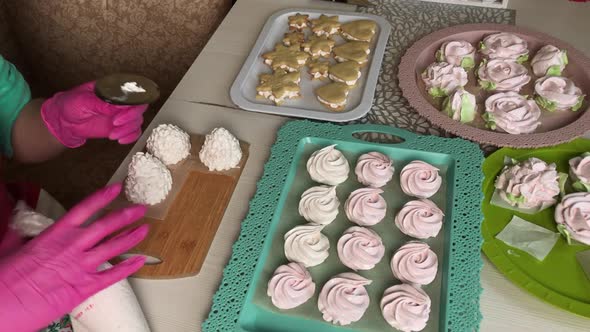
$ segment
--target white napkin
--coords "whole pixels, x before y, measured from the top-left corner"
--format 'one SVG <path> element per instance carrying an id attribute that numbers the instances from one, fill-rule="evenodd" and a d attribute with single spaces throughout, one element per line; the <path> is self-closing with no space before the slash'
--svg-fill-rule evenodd
<path id="1" fill-rule="evenodd" d="M 496 237 L 497 239 L 502 241 L 508 245 L 524 251 L 528 253 L 540 261 L 543 261 L 552 249 L 559 238 L 559 234 L 546 229 L 523 219 L 515 215 L 510 222 Z"/>
<path id="2" fill-rule="evenodd" d="M 576 253 L 576 258 L 578 262 L 584 271 L 586 275 L 586 276 L 590 281 L 590 250 L 585 250 Z"/>

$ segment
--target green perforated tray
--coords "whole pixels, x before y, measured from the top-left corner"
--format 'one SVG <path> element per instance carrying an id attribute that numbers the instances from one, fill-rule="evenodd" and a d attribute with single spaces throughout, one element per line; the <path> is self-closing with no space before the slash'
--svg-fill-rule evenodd
<path id="1" fill-rule="evenodd" d="M 482 197 L 480 187 L 482 178 L 480 167 L 483 157 L 477 145 L 461 139 L 449 139 L 432 136 L 420 136 L 393 127 L 370 125 L 340 126 L 305 121 L 292 121 L 281 128 L 255 195 L 250 204 L 250 211 L 243 223 L 239 239 L 234 245 L 232 257 L 224 272 L 224 278 L 216 295 L 209 317 L 203 325 L 203 331 L 279 331 L 283 332 L 364 331 L 382 331 L 393 330 L 380 315 L 379 304 L 383 290 L 397 282 L 389 269 L 389 262 L 395 249 L 409 239 L 399 232 L 393 222 L 393 217 L 401 205 L 410 199 L 399 191 L 399 170 L 411 160 L 420 159 L 440 167 L 445 180 L 443 188 L 433 199 L 445 212 L 445 224 L 439 236 L 429 242 L 440 258 L 439 275 L 434 283 L 425 288 L 433 300 L 432 314 L 427 329 L 431 331 L 472 331 L 478 329 L 481 318 L 479 307 L 481 257 L 480 206 Z M 387 251 L 382 261 L 374 270 L 359 273 L 374 281 L 368 288 L 371 299 L 371 306 L 361 321 L 345 327 L 334 326 L 323 321 L 317 307 L 317 296 L 324 282 L 333 275 L 347 270 L 339 263 L 335 249 L 337 240 L 343 230 L 353 225 L 346 220 L 342 210 L 337 220 L 325 228 L 325 232 L 331 241 L 330 257 L 326 263 L 310 270 L 317 285 L 316 296 L 306 304 L 294 310 L 282 311 L 274 308 L 266 296 L 266 284 L 275 268 L 287 262 L 282 249 L 282 236 L 290 228 L 303 222 L 297 215 L 298 198 L 304 190 L 313 185 L 305 170 L 305 161 L 314 150 L 331 144 L 338 144 L 353 168 L 359 155 L 371 151 L 379 151 L 391 157 L 396 168 L 394 180 L 386 186 L 384 196 L 388 204 L 388 212 L 385 220 L 373 228 L 382 235 Z M 396 135 L 405 141 L 397 144 L 371 143 L 354 138 L 353 133 L 373 132 Z M 351 171 L 350 179 L 338 187 L 338 194 L 342 204 L 350 191 L 360 186 Z"/>
<path id="2" fill-rule="evenodd" d="M 504 166 L 504 157 L 508 156 L 520 161 L 532 157 L 536 157 L 550 163 L 556 163 L 558 171 L 568 173 L 569 168 L 568 160 L 590 150 L 590 140 L 584 139 L 578 139 L 571 142 L 552 147 L 536 149 L 520 149 L 504 148 L 497 151 L 486 159 L 483 165 L 484 178 L 483 191 L 485 196 L 483 205 L 484 221 L 482 225 L 482 231 L 484 239 L 483 251 L 493 264 L 510 280 L 530 293 L 552 304 L 569 311 L 583 316 L 590 317 L 590 282 L 576 260 L 575 253 L 584 250 L 588 250 L 588 246 L 580 245 L 568 245 L 564 239 L 560 238 L 548 256 L 541 262 L 524 252 L 507 245 L 495 237 L 509 222 L 515 215 L 553 231 L 557 232 L 554 220 L 554 207 L 545 210 L 532 215 L 520 213 L 488 204 L 494 191 L 494 180 Z"/>

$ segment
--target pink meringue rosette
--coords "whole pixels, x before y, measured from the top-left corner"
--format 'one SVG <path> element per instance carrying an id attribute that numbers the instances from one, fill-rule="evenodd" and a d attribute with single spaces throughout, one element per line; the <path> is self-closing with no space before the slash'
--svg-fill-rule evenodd
<path id="1" fill-rule="evenodd" d="M 573 186 L 576 191 L 581 191 L 590 192 L 590 152 L 586 152 L 580 156 L 573 158 L 569 160 L 569 167 L 570 165 L 569 173 L 572 180 Z"/>
<path id="2" fill-rule="evenodd" d="M 434 195 L 439 189 L 442 183 L 442 179 L 438 172 L 439 170 L 435 167 L 423 161 L 416 160 L 411 162 L 403 168 L 400 174 L 400 184 L 403 192 L 408 195 L 420 198 L 428 198 Z"/>
<path id="3" fill-rule="evenodd" d="M 535 83 L 535 100 L 539 106 L 551 112 L 568 110 L 575 111 L 579 110 L 582 106 L 584 100 L 584 96 L 581 89 L 575 85 L 573 81 L 566 77 L 554 76 L 548 76 L 538 79 Z"/>
<path id="4" fill-rule="evenodd" d="M 375 232 L 367 228 L 354 226 L 347 229 L 340 238 L 337 244 L 337 252 L 342 263 L 346 266 L 356 271 L 361 270 L 369 270 L 374 268 L 381 260 L 384 255 L 385 249 L 381 237 Z"/>
<path id="5" fill-rule="evenodd" d="M 291 309 L 299 306 L 308 301 L 315 294 L 315 285 L 310 274 L 305 267 L 298 263 L 290 263 L 278 267 L 271 278 L 268 283 L 267 294 L 271 299 L 272 303 L 279 309 Z"/>
<path id="6" fill-rule="evenodd" d="M 421 76 L 422 79 L 428 91 L 428 93 L 434 97 L 444 97 L 449 95 L 459 88 L 464 87 L 468 82 L 468 75 L 464 68 L 444 62 L 437 62 L 428 66 Z"/>
<path id="7" fill-rule="evenodd" d="M 345 203 L 345 210 L 347 217 L 350 221 L 362 226 L 371 226 L 377 224 L 385 217 L 387 206 L 385 199 L 381 195 L 384 190 L 373 188 L 361 188 L 352 192 Z"/>
<path id="8" fill-rule="evenodd" d="M 511 92 L 497 93 L 487 98 L 485 102 L 485 112 L 483 116 L 487 127 L 493 130 L 501 130 L 511 134 L 520 134 L 533 133 L 541 124 L 540 120 L 541 112 L 535 101 L 526 98 L 515 92 Z"/>
<path id="9" fill-rule="evenodd" d="M 513 91 L 517 92 L 521 90 L 521 88 L 530 82 L 531 78 L 526 67 L 512 60 L 500 59 L 496 59 L 488 61 L 485 60 L 481 62 L 478 71 L 478 84 L 484 89 L 490 91 Z"/>
<path id="10" fill-rule="evenodd" d="M 456 40 L 454 41 L 446 42 L 442 44 L 440 48 L 436 53 L 436 59 L 440 62 L 446 62 L 453 65 L 462 67 L 466 69 L 472 69 L 475 65 L 475 49 L 472 44 L 467 41 L 463 40 Z"/>
<path id="11" fill-rule="evenodd" d="M 355 273 L 341 273 L 330 279 L 323 287 L 320 293 L 318 301 L 318 308 L 323 315 L 323 319 L 328 322 L 338 325 L 348 325 L 361 319 L 369 306 L 370 300 L 368 293 L 365 286 L 371 284 L 371 281 Z"/>
<path id="12" fill-rule="evenodd" d="M 568 63 L 568 59 L 566 51 L 558 48 L 552 45 L 545 45 L 537 52 L 531 61 L 531 66 L 535 75 L 540 77 L 545 75 L 552 76 L 560 76 Z"/>
<path id="13" fill-rule="evenodd" d="M 572 239 L 587 245 L 590 245 L 590 193 L 586 192 L 578 192 L 565 195 L 560 203 L 556 205 L 554 216 L 558 229 L 566 238 L 569 244 Z"/>
<path id="14" fill-rule="evenodd" d="M 427 199 L 420 199 L 407 202 L 398 213 L 395 218 L 395 224 L 401 232 L 409 236 L 420 239 L 424 239 L 437 236 L 442 226 L 444 215 L 442 211 L 437 207 L 435 203 Z"/>
<path id="15" fill-rule="evenodd" d="M 480 52 L 489 59 L 495 59 L 499 58 L 504 59 L 510 59 L 521 63 L 527 61 L 529 52 L 527 42 L 516 35 L 510 33 L 500 32 L 502 33 L 497 33 L 486 36 L 480 43 Z"/>
<path id="16" fill-rule="evenodd" d="M 421 331 L 426 327 L 429 317 L 431 309 L 431 299 L 422 289 L 406 284 L 399 284 L 391 287 L 385 290 L 380 305 L 383 317 L 392 327 L 400 331 L 406 332 Z"/>
<path id="17" fill-rule="evenodd" d="M 438 261 L 437 256 L 426 243 L 417 241 L 410 241 L 398 249 L 391 260 L 391 268 L 394 276 L 402 282 L 417 285 L 428 285 L 435 279 L 438 268 Z"/>
<path id="18" fill-rule="evenodd" d="M 355 167 L 355 173 L 357 176 L 358 181 L 364 185 L 375 188 L 384 187 L 392 178 L 394 173 L 393 162 L 392 160 L 383 154 L 378 152 L 370 152 L 360 156 Z"/>

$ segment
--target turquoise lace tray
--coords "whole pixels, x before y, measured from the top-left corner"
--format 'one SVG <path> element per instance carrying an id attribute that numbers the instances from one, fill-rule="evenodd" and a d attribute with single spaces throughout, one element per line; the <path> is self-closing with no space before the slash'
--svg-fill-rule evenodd
<path id="1" fill-rule="evenodd" d="M 481 165 L 483 157 L 477 145 L 461 139 L 451 139 L 434 136 L 422 136 L 389 126 L 369 125 L 340 126 L 306 121 L 292 121 L 284 125 L 280 130 L 250 206 L 249 213 L 243 222 L 240 235 L 233 247 L 233 254 L 224 271 L 222 282 L 213 300 L 213 304 L 208 318 L 203 324 L 203 331 L 295 331 L 301 327 L 307 327 L 304 331 L 375 331 L 386 322 L 381 318 L 375 319 L 376 325 L 356 323 L 346 327 L 336 327 L 315 318 L 319 313 L 301 311 L 299 316 L 283 312 L 278 313 L 264 306 L 260 289 L 268 278 L 268 261 L 277 260 L 276 256 L 282 256 L 282 247 L 277 255 L 276 248 L 271 246 L 280 215 L 285 209 L 285 202 L 295 182 L 294 177 L 297 168 L 301 168 L 309 152 L 305 146 L 339 143 L 353 166 L 358 153 L 375 150 L 399 155 L 403 160 L 420 159 L 439 165 L 444 165 L 447 182 L 441 198 L 446 216 L 441 245 L 440 293 L 433 302 L 436 321 L 428 326 L 439 331 L 478 331 L 481 318 L 479 307 L 481 258 L 480 251 L 482 240 L 480 228 L 482 194 L 480 189 L 482 180 Z M 375 133 L 398 136 L 403 142 L 395 144 L 385 144 L 369 142 L 357 139 L 354 134 Z M 372 297 L 373 305 L 378 308 L 379 298 Z M 319 290 L 324 283 L 316 280 Z M 391 284 L 395 283 L 391 275 Z"/>

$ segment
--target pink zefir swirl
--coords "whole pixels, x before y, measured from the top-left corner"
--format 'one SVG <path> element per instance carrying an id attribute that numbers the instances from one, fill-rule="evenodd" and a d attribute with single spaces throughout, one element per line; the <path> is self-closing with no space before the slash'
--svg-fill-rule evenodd
<path id="1" fill-rule="evenodd" d="M 384 190 L 372 188 L 361 188 L 352 192 L 345 203 L 345 210 L 347 217 L 350 221 L 362 226 L 371 226 L 377 224 L 385 217 L 387 206 L 385 199 L 379 194 L 382 194 Z"/>
<path id="2" fill-rule="evenodd" d="M 474 62 L 475 49 L 472 44 L 467 41 L 463 40 L 456 40 L 454 41 L 446 42 L 442 44 L 439 50 L 439 61 L 444 61 L 455 66 L 462 66 L 463 60 L 467 58 L 471 60 L 471 63 L 475 63 Z"/>
<path id="3" fill-rule="evenodd" d="M 521 134 L 532 133 L 538 128 L 541 123 L 539 120 L 541 115 L 541 111 L 535 101 L 526 98 L 515 92 L 497 93 L 487 98 L 485 102 L 485 110 L 488 123 L 488 127 L 494 129 L 498 128 L 510 134 Z"/>
<path id="4" fill-rule="evenodd" d="M 428 90 L 434 88 L 443 90 L 447 96 L 458 88 L 466 85 L 468 81 L 468 75 L 464 68 L 444 62 L 437 62 L 428 66 L 421 76 Z"/>
<path id="5" fill-rule="evenodd" d="M 579 181 L 587 185 L 590 185 L 590 153 L 586 153 L 581 156 L 576 157 L 569 160 L 570 169 L 569 172 L 573 182 Z"/>
<path id="6" fill-rule="evenodd" d="M 330 279 L 323 287 L 320 293 L 318 301 L 318 308 L 323 315 L 323 319 L 328 322 L 338 325 L 348 325 L 361 319 L 369 305 L 370 299 L 365 286 L 371 284 L 371 281 L 355 273 L 341 273 Z"/>
<path id="7" fill-rule="evenodd" d="M 555 110 L 566 110 L 573 107 L 578 104 L 582 95 L 581 89 L 577 87 L 573 81 L 566 77 L 552 76 L 548 76 L 538 79 L 535 83 L 535 93 L 546 100 L 555 104 Z"/>
<path id="8" fill-rule="evenodd" d="M 279 309 L 291 309 L 299 306 L 308 301 L 314 295 L 316 286 L 312 279 L 311 275 L 304 266 L 298 263 L 290 263 L 278 267 L 275 271 L 272 277 L 268 283 L 267 295 L 271 298 L 272 303 Z"/>
<path id="9" fill-rule="evenodd" d="M 393 161 L 382 153 L 376 152 L 370 152 L 360 156 L 355 167 L 355 173 L 357 176 L 358 181 L 364 185 L 375 188 L 383 187 L 392 179 L 394 172 Z"/>
<path id="10" fill-rule="evenodd" d="M 421 331 L 426 327 L 431 309 L 431 300 L 427 294 L 421 289 L 407 284 L 399 284 L 391 287 L 385 290 L 380 305 L 383 317 L 393 328 L 404 332 Z"/>
<path id="11" fill-rule="evenodd" d="M 494 59 L 498 58 L 516 60 L 520 57 L 526 56 L 529 52 L 527 42 L 521 38 L 511 33 L 495 33 L 484 38 L 480 45 L 481 53 L 490 59 Z"/>
<path id="12" fill-rule="evenodd" d="M 369 270 L 375 267 L 381 260 L 384 255 L 385 249 L 381 237 L 375 232 L 367 228 L 354 226 L 347 229 L 340 238 L 337 244 L 337 252 L 342 263 L 346 266 L 356 271 L 361 270 Z"/>
<path id="13" fill-rule="evenodd" d="M 395 223 L 401 232 L 409 236 L 420 239 L 424 239 L 437 236 L 442 226 L 444 215 L 442 211 L 437 207 L 435 203 L 427 199 L 420 199 L 407 202 L 398 213 L 395 218 Z"/>
<path id="14" fill-rule="evenodd" d="M 563 71 L 567 63 L 567 57 L 566 52 L 561 50 L 553 45 L 545 45 L 536 53 L 531 62 L 532 69 L 534 74 L 539 77 L 547 75 L 549 70 L 555 68 L 559 69 L 559 72 Z"/>
<path id="15" fill-rule="evenodd" d="M 403 168 L 400 174 L 400 181 L 401 189 L 408 195 L 420 198 L 428 198 L 434 195 L 439 189 L 442 183 L 442 179 L 438 172 L 439 170 L 435 167 L 423 161 L 416 160 L 411 162 Z"/>
<path id="16" fill-rule="evenodd" d="M 569 236 L 573 239 L 590 246 L 590 193 L 586 192 L 567 194 L 556 207 L 554 217 L 557 224 L 562 226 Z"/>
<path id="17" fill-rule="evenodd" d="M 526 67 L 512 60 L 506 59 L 496 59 L 482 62 L 478 71 L 478 76 L 479 80 L 494 87 L 489 90 L 504 91 L 513 91 L 517 92 L 521 90 L 521 88 L 530 82 L 531 78 Z"/>
<path id="18" fill-rule="evenodd" d="M 428 244 L 418 241 L 410 241 L 405 244 L 396 251 L 391 261 L 391 268 L 395 277 L 402 282 L 417 285 L 428 285 L 435 279 L 438 268 L 438 261 L 437 256 L 430 248 Z"/>

